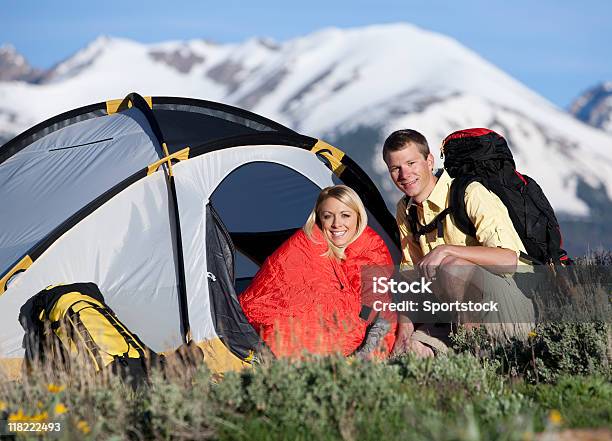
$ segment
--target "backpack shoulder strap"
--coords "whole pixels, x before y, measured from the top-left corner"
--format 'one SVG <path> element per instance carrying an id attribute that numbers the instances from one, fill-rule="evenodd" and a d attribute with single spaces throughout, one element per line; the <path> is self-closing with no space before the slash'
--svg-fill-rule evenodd
<path id="1" fill-rule="evenodd" d="M 421 225 L 418 220 L 417 209 L 413 203 L 408 209 L 408 213 L 407 220 L 415 242 L 418 242 L 420 236 L 433 231 L 437 229 L 437 233 L 438 237 L 443 237 L 443 223 L 447 215 L 452 214 L 453 207 L 450 206 L 441 212 L 427 225 Z M 440 178 L 444 171 L 444 169 L 438 169 L 435 174 L 436 178 Z M 410 201 L 405 197 L 406 205 Z"/>
<path id="2" fill-rule="evenodd" d="M 416 206 L 412 205 L 409 209 L 408 216 L 408 220 L 415 242 L 418 242 L 420 236 L 431 232 L 437 229 L 438 237 L 443 237 L 443 223 L 447 215 L 452 213 L 452 208 L 446 208 L 435 217 L 431 222 L 426 225 L 422 225 L 418 222 Z"/>
<path id="3" fill-rule="evenodd" d="M 66 312 L 66 317 L 72 329 L 69 331 L 73 340 L 76 338 L 80 339 L 79 343 L 83 345 L 85 350 L 88 351 L 92 360 L 96 365 L 96 370 L 99 371 L 104 368 L 104 362 L 100 353 L 100 348 L 89 331 L 82 322 L 80 315 L 80 311 L 78 312 L 72 307 L 75 305 L 71 305 Z M 60 322 L 52 322 L 52 328 L 54 324 L 56 329 L 60 326 Z"/>
<path id="4" fill-rule="evenodd" d="M 128 330 L 126 326 L 119 320 L 112 310 L 108 309 L 106 304 L 102 307 L 92 302 L 86 301 L 89 305 L 106 319 L 110 325 L 114 327 L 117 332 L 121 335 L 128 345 L 128 351 L 123 355 L 127 356 L 130 346 L 134 348 L 143 360 L 148 357 L 145 352 L 148 348 L 140 339 L 137 335 Z"/>
<path id="5" fill-rule="evenodd" d="M 466 175 L 468 176 L 461 176 L 454 179 L 450 188 L 449 203 L 449 207 L 451 210 L 454 224 L 465 234 L 472 237 L 476 237 L 476 229 L 469 217 L 466 210 L 465 197 L 465 192 L 470 183 L 475 181 L 479 181 L 478 177 Z"/>
<path id="6" fill-rule="evenodd" d="M 413 236 L 414 241 L 418 243 L 418 239 L 419 235 L 418 230 L 419 230 L 417 214 L 417 210 L 415 205 L 411 205 L 408 210 L 407 220 L 409 224 L 410 230 Z"/>

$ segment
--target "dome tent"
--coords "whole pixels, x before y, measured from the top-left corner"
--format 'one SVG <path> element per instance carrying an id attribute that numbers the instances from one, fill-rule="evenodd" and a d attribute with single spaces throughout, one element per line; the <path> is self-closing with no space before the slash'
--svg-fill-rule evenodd
<path id="1" fill-rule="evenodd" d="M 95 282 L 122 321 L 155 351 L 163 351 L 193 339 L 205 350 L 207 362 L 216 370 L 227 370 L 249 362 L 261 341 L 241 312 L 236 296 L 248 283 L 266 257 L 303 224 L 321 188 L 343 182 L 357 191 L 368 210 L 370 226 L 377 230 L 397 257 L 398 243 L 395 221 L 373 183 L 354 162 L 339 150 L 322 141 L 302 135 L 258 115 L 222 104 L 186 98 L 128 96 L 124 99 L 104 102 L 66 112 L 35 126 L 0 147 L 0 191 L 2 226 L 0 233 L 0 360 L 19 360 L 23 355 L 22 343 L 23 332 L 16 317 L 26 300 L 48 285 L 78 282 Z"/>

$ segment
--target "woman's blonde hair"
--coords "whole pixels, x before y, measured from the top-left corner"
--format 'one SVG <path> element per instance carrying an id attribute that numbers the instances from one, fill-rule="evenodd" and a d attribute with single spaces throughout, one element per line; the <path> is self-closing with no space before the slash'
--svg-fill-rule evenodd
<path id="1" fill-rule="evenodd" d="M 314 207 L 309 216 L 303 228 L 306 235 L 314 242 L 313 231 L 315 224 L 322 230 L 322 226 L 319 215 L 320 207 L 326 199 L 333 197 L 353 210 L 357 213 L 357 228 L 354 237 L 343 247 L 339 247 L 332 243 L 326 234 L 322 234 L 328 246 L 328 250 L 323 255 L 329 257 L 334 256 L 339 259 L 345 259 L 344 249 L 358 238 L 364 231 L 368 223 L 366 211 L 362 201 L 354 190 L 344 185 L 338 185 L 329 187 L 323 189 L 318 197 Z"/>

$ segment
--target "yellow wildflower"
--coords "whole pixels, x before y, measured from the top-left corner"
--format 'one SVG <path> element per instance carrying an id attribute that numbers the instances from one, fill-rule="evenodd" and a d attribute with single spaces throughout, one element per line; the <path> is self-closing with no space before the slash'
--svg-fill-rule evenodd
<path id="1" fill-rule="evenodd" d="M 8 406 L 6 402 L 0 400 L 0 412 L 6 410 Z"/>
<path id="2" fill-rule="evenodd" d="M 39 413 L 32 416 L 28 417 L 28 421 L 33 422 L 39 422 L 46 421 L 48 418 L 48 412 L 44 411 L 46 412 Z"/>
<path id="3" fill-rule="evenodd" d="M 91 429 L 89 425 L 86 421 L 82 420 L 76 424 L 77 429 L 79 429 L 82 433 L 87 434 L 91 433 Z"/>
<path id="4" fill-rule="evenodd" d="M 37 414 L 31 416 L 24 413 L 22 408 L 19 408 L 17 412 L 9 415 L 8 420 L 10 422 L 40 422 L 48 420 L 48 413 L 44 412 Z"/>
<path id="5" fill-rule="evenodd" d="M 57 415 L 61 415 L 67 412 L 68 411 L 67 407 L 63 404 L 61 403 L 57 403 L 54 409 L 54 414 Z"/>
<path id="6" fill-rule="evenodd" d="M 549 415 L 548 419 L 551 424 L 556 425 L 560 425 L 563 421 L 562 415 L 561 414 L 558 410 L 554 409 L 549 413 Z"/>
<path id="7" fill-rule="evenodd" d="M 52 383 L 47 386 L 48 391 L 52 393 L 58 393 L 62 392 L 65 388 L 65 386 L 61 385 L 56 385 Z"/>
<path id="8" fill-rule="evenodd" d="M 529 338 L 534 338 L 538 335 L 537 334 L 535 330 L 533 330 L 529 332 L 528 335 Z"/>
<path id="9" fill-rule="evenodd" d="M 40 401 L 38 401 L 37 404 L 37 408 L 42 409 L 44 406 L 44 404 Z"/>
<path id="10" fill-rule="evenodd" d="M 20 422 L 25 421 L 27 416 L 24 413 L 22 408 L 19 408 L 17 412 L 18 413 L 13 413 L 9 415 L 8 420 L 10 422 Z"/>

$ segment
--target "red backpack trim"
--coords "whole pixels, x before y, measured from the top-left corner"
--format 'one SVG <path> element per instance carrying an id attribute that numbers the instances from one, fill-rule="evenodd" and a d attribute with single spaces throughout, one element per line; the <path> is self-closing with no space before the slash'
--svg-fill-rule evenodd
<path id="1" fill-rule="evenodd" d="M 448 142 L 454 139 L 477 137 L 489 134 L 495 132 L 491 130 L 486 128 L 471 128 L 457 131 L 452 133 L 445 138 L 442 144 L 444 146 Z"/>
<path id="2" fill-rule="evenodd" d="M 514 172 L 517 176 L 525 185 L 526 186 L 528 185 L 528 181 L 524 178 L 522 174 L 520 173 L 515 169 Z"/>

